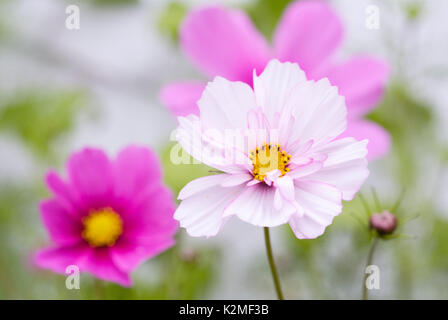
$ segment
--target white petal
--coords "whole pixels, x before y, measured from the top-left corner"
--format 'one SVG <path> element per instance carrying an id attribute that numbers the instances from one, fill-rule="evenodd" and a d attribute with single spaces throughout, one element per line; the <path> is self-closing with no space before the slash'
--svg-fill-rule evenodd
<path id="1" fill-rule="evenodd" d="M 277 188 L 275 192 L 274 199 L 274 208 L 277 210 L 281 210 L 282 206 L 283 206 L 283 202 L 282 197 L 280 193 L 280 190 Z"/>
<path id="2" fill-rule="evenodd" d="M 247 171 L 244 164 L 236 163 L 235 157 L 228 157 L 228 153 L 225 152 L 224 146 L 220 141 L 214 140 L 210 137 L 204 135 L 199 118 L 195 115 L 190 115 L 187 117 L 178 117 L 179 125 L 176 134 L 176 139 L 185 151 L 197 160 L 209 166 L 225 172 L 234 173 Z"/>
<path id="3" fill-rule="evenodd" d="M 197 193 L 181 202 L 175 213 L 174 218 L 180 222 L 180 226 L 185 228 L 189 235 L 196 237 L 205 236 L 209 237 L 217 234 L 227 219 L 223 217 L 223 212 L 226 206 L 240 194 L 246 187 L 242 186 L 227 188 L 219 186 L 216 186 L 209 188 Z"/>
<path id="4" fill-rule="evenodd" d="M 284 175 L 286 176 L 281 177 L 276 180 L 276 185 L 279 190 L 282 197 L 289 201 L 294 201 L 294 185 L 293 181 L 289 175 Z"/>
<path id="5" fill-rule="evenodd" d="M 282 172 L 278 169 L 273 169 L 275 170 L 272 170 L 267 173 L 266 172 L 266 177 L 264 178 L 264 182 L 269 186 L 271 186 L 276 183 L 277 179 L 280 177 L 281 173 Z"/>
<path id="6" fill-rule="evenodd" d="M 225 217 L 236 215 L 242 220 L 257 226 L 261 226 L 274 227 L 286 223 L 291 215 L 296 209 L 290 205 L 284 205 L 281 210 L 277 210 L 274 205 L 274 200 L 276 188 L 267 186 L 264 184 L 259 184 L 248 188 L 225 209 L 224 214 Z"/>
<path id="7" fill-rule="evenodd" d="M 321 181 L 337 187 L 343 194 L 343 200 L 351 200 L 369 175 L 369 171 L 367 167 L 367 161 L 365 157 L 367 154 L 367 140 L 357 141 L 352 138 L 344 138 L 332 142 L 320 148 L 312 151 L 329 155 L 324 163 L 323 168 L 316 172 L 306 177 L 305 179 Z"/>
<path id="8" fill-rule="evenodd" d="M 312 146 L 314 142 L 313 140 L 310 140 L 304 143 L 302 143 L 299 139 L 295 141 L 290 141 L 290 143 L 286 147 L 288 151 L 291 155 L 292 156 L 292 160 L 290 161 L 293 161 L 295 157 L 298 157 L 306 153 Z"/>
<path id="9" fill-rule="evenodd" d="M 302 82 L 292 90 L 288 98 L 285 110 L 291 110 L 293 116 L 296 120 L 289 141 L 294 141 L 298 139 L 305 141 L 313 140 L 313 145 L 318 145 L 323 142 L 327 142 L 332 140 L 341 134 L 346 129 L 346 123 L 347 111 L 344 97 L 340 96 L 336 87 L 332 86 L 326 78 L 316 82 L 312 81 Z M 280 127 L 286 126 L 287 116 L 285 121 L 280 121 Z"/>
<path id="10" fill-rule="evenodd" d="M 245 172 L 247 173 L 230 174 L 221 182 L 221 186 L 226 187 L 236 186 L 244 183 L 254 178 L 253 177 L 249 172 Z"/>
<path id="11" fill-rule="evenodd" d="M 236 128 L 245 129 L 247 126 L 247 112 L 256 107 L 255 96 L 250 86 L 242 82 L 232 82 L 220 77 L 216 77 L 212 82 L 209 82 L 201 98 L 198 103 L 201 121 L 206 128 L 219 129 L 229 129 Z"/>
<path id="12" fill-rule="evenodd" d="M 217 174 L 215 175 L 207 176 L 196 179 L 190 182 L 186 185 L 183 188 L 179 193 L 178 198 L 179 200 L 183 200 L 199 192 L 201 192 L 207 189 L 220 184 L 224 181 L 231 175 L 225 174 Z"/>
<path id="13" fill-rule="evenodd" d="M 299 166 L 294 169 L 289 173 L 288 174 L 292 179 L 296 179 L 305 177 L 319 170 L 323 167 L 323 163 L 322 162 L 312 161 L 311 159 L 312 162 L 306 165 Z"/>
<path id="14" fill-rule="evenodd" d="M 305 73 L 301 70 L 298 64 L 289 62 L 281 63 L 277 60 L 271 60 L 258 78 L 254 73 L 254 89 L 258 106 L 261 106 L 271 124 L 273 124 L 274 116 L 276 112 L 282 113 L 281 112 L 288 98 L 291 91 L 298 83 L 306 81 Z"/>
<path id="15" fill-rule="evenodd" d="M 334 217 L 340 213 L 342 209 L 341 200 L 341 193 L 337 188 L 320 182 L 307 181 L 305 182 L 296 182 L 295 185 L 296 200 L 304 210 L 304 214 L 301 216 L 297 214 L 293 214 L 290 219 L 289 223 L 296 236 L 301 239 L 309 239 L 318 237 L 322 234 L 327 226 L 331 224 Z"/>
<path id="16" fill-rule="evenodd" d="M 247 184 L 248 187 L 261 183 L 261 181 L 259 180 L 254 180 L 256 179 L 249 181 Z"/>

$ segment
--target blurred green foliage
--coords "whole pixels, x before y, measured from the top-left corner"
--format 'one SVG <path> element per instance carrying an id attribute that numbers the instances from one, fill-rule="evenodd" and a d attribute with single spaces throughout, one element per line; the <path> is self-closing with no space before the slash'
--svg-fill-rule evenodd
<path id="1" fill-rule="evenodd" d="M 220 257 L 218 249 L 209 248 L 197 250 L 181 250 L 177 247 L 163 262 L 162 268 L 164 271 L 159 280 L 158 286 L 155 287 L 146 292 L 148 299 L 186 299 L 205 298 L 207 290 L 211 287 L 211 283 L 216 279 L 216 266 L 219 265 Z"/>
<path id="2" fill-rule="evenodd" d="M 387 90 L 383 102 L 367 117 L 381 125 L 392 135 L 392 158 L 394 162 L 394 169 L 393 171 L 401 185 L 409 187 L 414 186 L 418 178 L 417 174 L 419 162 L 422 158 L 423 151 L 434 148 L 436 141 L 434 130 L 434 118 L 431 107 L 423 101 L 421 101 L 414 96 L 405 82 L 398 80 L 393 80 L 390 84 Z"/>
<path id="3" fill-rule="evenodd" d="M 423 3 L 420 1 L 411 1 L 405 3 L 405 10 L 407 19 L 411 20 L 409 21 L 414 21 L 420 18 L 421 15 L 423 11 Z"/>
<path id="4" fill-rule="evenodd" d="M 436 216 L 431 226 L 431 229 L 428 233 L 428 237 L 424 240 L 427 241 L 428 247 L 431 252 L 431 260 L 428 264 L 433 265 L 441 271 L 445 271 L 448 270 L 448 223 L 447 219 L 439 218 L 441 217 Z"/>
<path id="5" fill-rule="evenodd" d="M 270 39 L 275 28 L 285 8 L 293 0 L 256 0 L 258 1 L 253 1 L 243 7 L 243 8 L 249 15 L 260 32 Z M 172 40 L 176 41 L 178 38 L 179 27 L 184 17 L 188 10 L 188 6 L 183 1 L 170 1 L 164 8 L 158 19 L 158 27 L 160 32 Z"/>
<path id="6" fill-rule="evenodd" d="M 271 39 L 274 31 L 281 16 L 284 10 L 290 2 L 294 2 L 291 0 L 258 0 L 254 1 L 247 6 L 246 10 L 256 26 L 259 31 L 264 34 L 266 38 Z"/>
<path id="7" fill-rule="evenodd" d="M 16 92 L 3 98 L 0 102 L 0 130 L 7 130 L 12 132 L 21 138 L 28 147 L 39 156 L 51 155 L 51 147 L 53 143 L 67 133 L 73 128 L 76 114 L 85 106 L 85 96 L 83 92 L 79 91 L 26 90 L 22 92 Z"/>
<path id="8" fill-rule="evenodd" d="M 30 298 L 27 294 L 34 285 L 34 280 L 29 268 L 31 255 L 29 250 L 33 245 L 39 233 L 39 217 L 35 203 L 36 190 L 32 187 L 28 186 L 13 186 L 0 184 L 0 242 L 2 246 L 0 257 L 0 299 L 9 299 Z"/>
<path id="9" fill-rule="evenodd" d="M 183 19 L 187 12 L 188 8 L 183 2 L 173 1 L 166 5 L 160 15 L 157 22 L 158 27 L 161 33 L 172 40 L 173 42 L 177 43 L 179 27 Z"/>
<path id="10" fill-rule="evenodd" d="M 135 299 L 152 300 L 175 299 L 185 300 L 201 298 L 205 297 L 210 287 L 212 280 L 216 277 L 214 265 L 219 261 L 219 254 L 214 250 L 209 248 L 190 252 L 185 250 L 181 251 L 178 246 L 167 251 L 159 256 L 144 263 L 135 273 L 133 279 L 134 285 L 129 288 L 122 287 L 116 284 L 102 281 L 94 278 L 86 274 L 81 274 L 81 290 L 65 290 L 65 276 L 52 275 L 48 272 L 41 272 L 51 275 L 53 283 L 57 283 L 64 292 L 65 298 L 76 299 L 117 299 L 130 300 Z"/>

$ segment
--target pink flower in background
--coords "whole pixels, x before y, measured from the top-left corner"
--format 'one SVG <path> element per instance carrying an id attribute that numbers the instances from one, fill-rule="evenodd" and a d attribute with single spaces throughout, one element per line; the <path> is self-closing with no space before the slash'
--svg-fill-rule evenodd
<path id="1" fill-rule="evenodd" d="M 195 158 L 224 173 L 197 179 L 189 183 L 181 190 L 178 198 L 182 201 L 175 213 L 175 217 L 191 236 L 212 236 L 217 234 L 225 222 L 232 216 L 237 216 L 242 220 L 257 226 L 272 227 L 289 223 L 297 238 L 314 238 L 322 234 L 325 229 L 342 210 L 341 200 L 351 200 L 368 176 L 367 161 L 367 140 L 359 141 L 353 138 L 338 138 L 346 128 L 347 114 L 344 97 L 338 95 L 338 90 L 325 79 L 317 81 L 307 81 L 305 74 L 297 65 L 273 60 L 267 66 L 261 75 L 253 77 L 254 89 L 242 82 L 232 82 L 220 77 L 209 83 L 198 103 L 201 116 L 193 115 L 179 118 L 180 125 L 177 131 L 177 139 L 184 149 Z M 231 131 L 245 143 L 228 143 L 225 132 Z"/>
<path id="2" fill-rule="evenodd" d="M 74 265 L 98 278 L 118 283 L 124 286 L 132 285 L 129 274 L 143 261 L 156 255 L 172 246 L 175 242 L 173 237 L 178 228 L 178 223 L 173 219 L 174 205 L 171 193 L 162 183 L 160 165 L 155 155 L 148 148 L 132 146 L 121 151 L 115 160 L 109 160 L 105 153 L 98 149 L 85 148 L 80 152 L 73 154 L 67 164 L 68 178 L 65 182 L 55 172 L 48 172 L 46 182 L 53 195 L 51 199 L 43 201 L 40 206 L 43 222 L 53 243 L 52 247 L 38 252 L 34 261 L 38 266 L 63 274 L 67 266 Z"/>
<path id="3" fill-rule="evenodd" d="M 209 77 L 220 76 L 233 81 L 242 81 L 252 86 L 252 71 L 261 72 L 272 57 L 284 61 L 297 62 L 306 73 L 308 79 L 318 80 L 327 76 L 332 85 L 338 86 L 340 95 L 345 96 L 348 109 L 348 122 L 347 129 L 341 136 L 350 136 L 360 139 L 369 138 L 369 158 L 378 158 L 389 150 L 390 140 L 388 133 L 375 123 L 362 118 L 377 105 L 382 96 L 388 76 L 388 67 L 386 63 L 376 58 L 365 56 L 358 56 L 345 61 L 338 61 L 332 57 L 343 41 L 343 26 L 339 17 L 326 3 L 318 1 L 299 1 L 291 4 L 285 11 L 275 32 L 272 50 L 244 12 L 217 7 L 209 7 L 193 11 L 187 16 L 180 29 L 181 46 L 184 52 L 201 71 Z M 169 84 L 161 90 L 161 100 L 176 116 L 184 116 L 192 113 L 199 114 L 197 103 L 206 85 L 191 81 Z"/>

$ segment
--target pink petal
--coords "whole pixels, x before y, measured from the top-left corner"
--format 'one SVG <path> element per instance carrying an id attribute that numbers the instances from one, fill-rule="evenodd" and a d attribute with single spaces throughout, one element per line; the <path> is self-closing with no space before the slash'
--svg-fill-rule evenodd
<path id="1" fill-rule="evenodd" d="M 156 242 L 150 245 L 135 245 L 134 243 L 130 243 L 126 241 L 120 241 L 110 249 L 110 254 L 112 259 L 117 267 L 121 270 L 127 272 L 131 272 L 139 266 L 140 264 L 162 252 L 175 244 L 174 239 L 168 238 L 162 241 Z"/>
<path id="2" fill-rule="evenodd" d="M 326 227 L 332 223 L 334 216 L 338 215 L 342 210 L 341 200 L 342 194 L 337 188 L 324 183 L 312 181 L 295 182 L 295 188 L 296 200 L 304 210 L 304 214 L 300 216 L 296 214 L 292 215 L 289 221 L 289 223 L 298 239 L 311 239 L 320 236 L 324 231 Z"/>
<path id="3" fill-rule="evenodd" d="M 54 272 L 58 273 L 65 274 L 67 266 L 74 265 L 78 266 L 82 272 L 86 257 L 90 254 L 91 248 L 84 242 L 80 242 L 79 244 L 71 246 L 67 246 L 45 249 L 38 251 L 36 254 L 34 261 L 36 265 L 42 268 L 48 269 Z"/>
<path id="4" fill-rule="evenodd" d="M 115 195 L 121 197 L 130 199 L 138 197 L 139 193 L 144 191 L 148 188 L 157 188 L 161 182 L 161 166 L 157 157 L 152 151 L 145 147 L 135 146 L 129 146 L 122 150 L 121 150 L 116 159 L 112 164 L 114 180 Z"/>
<path id="5" fill-rule="evenodd" d="M 85 262 L 85 270 L 97 278 L 112 282 L 114 282 L 126 287 L 131 286 L 131 280 L 127 272 L 125 272 L 119 269 L 112 259 L 110 253 L 110 248 L 98 248 L 91 251 Z"/>
<path id="6" fill-rule="evenodd" d="M 199 110 L 197 104 L 197 102 L 200 98 L 205 87 L 205 85 L 200 83 L 194 82 L 184 82 L 180 83 L 174 83 L 167 85 L 163 87 L 160 93 L 160 99 L 165 106 L 168 107 L 175 116 L 185 116 L 191 114 L 199 114 Z"/>
<path id="7" fill-rule="evenodd" d="M 216 6 L 217 7 L 208 7 L 190 12 L 181 26 L 180 33 L 181 45 L 184 51 L 197 66 L 201 70 L 208 75 L 212 77 L 219 75 L 231 80 L 237 80 L 251 83 L 252 79 L 252 72 L 254 68 L 259 71 L 263 70 L 270 56 L 269 49 L 265 40 L 262 36 L 256 29 L 245 13 L 241 11 L 234 11 Z"/>
<path id="8" fill-rule="evenodd" d="M 111 166 L 106 154 L 101 149 L 85 148 L 83 150 L 71 156 L 68 162 L 68 171 L 71 182 L 80 194 L 85 200 L 89 201 L 92 206 L 99 205 L 105 205 L 112 191 L 113 181 Z"/>
<path id="9" fill-rule="evenodd" d="M 350 118 L 354 118 L 359 117 L 367 113 L 380 102 L 384 92 L 389 73 L 388 65 L 383 61 L 378 59 L 366 57 L 353 58 L 346 62 L 332 67 L 323 75 L 327 77 L 333 85 L 337 86 L 341 95 L 345 96 Z"/>
<path id="10" fill-rule="evenodd" d="M 369 171 L 367 167 L 367 160 L 365 159 L 367 152 L 367 140 L 357 141 L 352 138 L 342 138 L 317 148 L 312 148 L 313 152 L 326 154 L 328 157 L 325 161 L 322 169 L 306 177 L 307 180 L 319 181 L 337 187 L 342 193 L 342 199 L 347 201 L 352 200 L 354 196 L 369 175 Z"/>
<path id="11" fill-rule="evenodd" d="M 353 137 L 358 140 L 366 139 L 370 140 L 369 141 L 367 146 L 368 150 L 367 158 L 370 160 L 380 158 L 387 154 L 390 148 L 391 142 L 390 136 L 388 132 L 383 128 L 376 123 L 365 120 L 360 120 L 356 121 L 349 121 L 348 123 L 347 130 L 339 138 L 348 137 Z"/>
<path id="12" fill-rule="evenodd" d="M 44 224 L 52 240 L 59 245 L 71 245 L 81 241 L 82 225 L 80 219 L 75 219 L 73 213 L 70 213 L 70 209 L 63 205 L 58 199 L 44 200 L 40 205 L 40 209 L 43 221 Z"/>
<path id="13" fill-rule="evenodd" d="M 68 183 L 62 180 L 57 173 L 53 171 L 49 171 L 46 175 L 45 180 L 48 187 L 61 203 L 66 207 L 70 214 L 75 216 L 73 217 L 79 217 L 79 214 L 84 211 L 83 204 L 80 200 L 79 195 L 74 187 Z"/>
<path id="14" fill-rule="evenodd" d="M 325 2 L 317 1 L 296 1 L 286 9 L 274 35 L 274 46 L 276 56 L 282 61 L 298 62 L 300 66 L 309 76 L 330 57 L 339 46 L 342 41 L 343 35 L 343 28 L 339 17 Z"/>
<path id="15" fill-rule="evenodd" d="M 144 193 L 137 199 L 133 201 L 137 203 L 132 208 L 128 208 L 128 213 L 123 216 L 124 222 L 124 228 L 122 236 L 128 241 L 138 245 L 151 244 L 155 242 L 159 242 L 164 239 L 168 240 L 172 238 L 178 229 L 178 222 L 173 218 L 175 207 L 171 191 L 166 188 L 162 187 L 148 193 Z"/>

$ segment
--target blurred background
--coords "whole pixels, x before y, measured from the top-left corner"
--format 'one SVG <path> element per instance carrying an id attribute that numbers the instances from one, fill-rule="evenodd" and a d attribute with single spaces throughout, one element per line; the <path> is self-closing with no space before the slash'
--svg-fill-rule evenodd
<path id="1" fill-rule="evenodd" d="M 49 243 L 37 207 L 38 201 L 48 195 L 43 182 L 44 173 L 51 167 L 63 173 L 65 161 L 72 152 L 86 145 L 104 148 L 111 156 L 128 143 L 149 145 L 163 160 L 165 180 L 175 194 L 190 180 L 209 173 L 203 165 L 176 166 L 169 162 L 170 134 L 176 126 L 176 119 L 158 100 L 159 90 L 164 84 L 181 79 L 204 79 L 180 51 L 177 37 L 179 24 L 188 10 L 200 5 L 218 3 L 245 10 L 262 33 L 269 39 L 288 0 L 203 1 L 197 0 L 0 0 L 0 299 L 183 299 L 198 298 L 221 299 L 274 299 L 274 290 L 265 254 L 263 230 L 235 219 L 226 225 L 218 236 L 210 239 L 193 239 L 181 229 L 176 247 L 145 263 L 133 274 L 134 288 L 124 288 L 107 282 L 100 286 L 87 274 L 81 275 L 81 290 L 66 290 L 64 276 L 37 269 L 30 263 L 33 252 Z M 367 53 L 386 59 L 392 67 L 392 74 L 383 101 L 368 117 L 385 127 L 392 136 L 392 148 L 387 156 L 370 164 L 371 174 L 361 193 L 372 211 L 376 204 L 371 189 L 376 190 L 381 208 L 389 209 L 404 195 L 396 214 L 400 218 L 397 236 L 379 243 L 373 261 L 381 270 L 381 289 L 370 291 L 370 298 L 393 299 L 448 299 L 448 59 L 448 26 L 446 19 L 448 4 L 447 0 L 330 0 L 331 5 L 341 14 L 347 34 L 340 54 Z M 286 297 L 293 299 L 359 299 L 371 239 L 362 198 L 358 197 L 348 204 L 323 236 L 315 240 L 297 240 L 287 226 L 272 229 L 273 247 Z M 77 4 L 81 11 L 81 27 L 78 31 L 65 28 L 66 6 Z M 366 7 L 372 3 L 380 8 L 381 25 L 379 31 L 365 28 Z"/>

